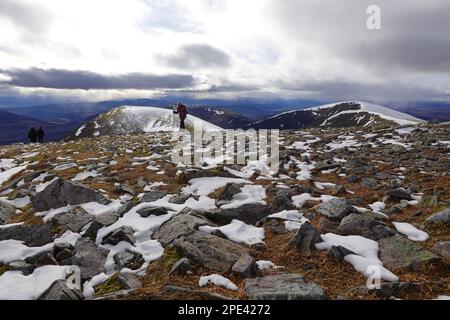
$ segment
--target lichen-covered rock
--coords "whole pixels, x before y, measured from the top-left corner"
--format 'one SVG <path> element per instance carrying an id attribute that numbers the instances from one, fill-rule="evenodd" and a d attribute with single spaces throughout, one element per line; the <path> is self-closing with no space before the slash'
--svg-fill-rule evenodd
<path id="1" fill-rule="evenodd" d="M 378 241 L 379 247 L 379 257 L 385 267 L 392 271 L 403 269 L 416 269 L 425 263 L 439 261 L 439 257 L 415 243 L 399 235 L 395 235 L 395 236 L 384 238 Z"/>

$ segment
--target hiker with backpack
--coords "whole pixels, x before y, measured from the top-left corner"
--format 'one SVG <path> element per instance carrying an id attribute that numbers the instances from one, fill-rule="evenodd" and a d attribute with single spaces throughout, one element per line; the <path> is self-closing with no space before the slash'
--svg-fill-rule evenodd
<path id="1" fill-rule="evenodd" d="M 184 104 L 180 103 L 178 103 L 177 106 L 177 110 L 172 112 L 175 114 L 178 114 L 180 119 L 180 129 L 185 129 L 185 120 L 187 116 L 188 112 L 187 113 L 187 108 Z"/>

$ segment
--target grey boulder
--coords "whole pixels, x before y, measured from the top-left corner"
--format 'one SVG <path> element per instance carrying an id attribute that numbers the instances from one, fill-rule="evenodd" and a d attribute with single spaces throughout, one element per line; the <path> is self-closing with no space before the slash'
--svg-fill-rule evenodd
<path id="1" fill-rule="evenodd" d="M 13 239 L 14 240 L 23 241 L 27 246 L 34 247 L 42 246 L 46 244 L 50 243 L 54 241 L 54 237 L 52 233 L 52 225 L 49 223 L 45 224 L 37 225 L 16 225 L 6 228 L 0 228 L 0 241 Z"/>
<path id="2" fill-rule="evenodd" d="M 94 219 L 94 216 L 88 213 L 81 208 L 77 207 L 67 212 L 59 214 L 52 219 L 53 223 L 64 228 L 64 230 L 70 230 L 73 232 L 78 232 L 86 225 Z"/>
<path id="3" fill-rule="evenodd" d="M 426 219 L 426 222 L 430 224 L 441 224 L 439 223 L 446 224 L 450 224 L 450 208 L 448 208 L 444 210 L 434 214 L 430 216 Z"/>
<path id="4" fill-rule="evenodd" d="M 16 208 L 13 206 L 3 201 L 0 201 L 0 225 L 6 224 L 15 214 Z"/>
<path id="5" fill-rule="evenodd" d="M 392 271 L 403 269 L 408 269 L 415 270 L 422 265 L 429 262 L 435 262 L 439 260 L 439 257 L 415 243 L 397 234 L 394 236 L 384 238 L 378 241 L 379 247 L 379 257 L 385 267 Z"/>
<path id="6" fill-rule="evenodd" d="M 53 282 L 51 286 L 44 292 L 39 296 L 38 300 L 80 300 L 85 299 L 81 291 L 77 289 L 70 289 L 67 285 L 65 280 L 58 280 Z"/>
<path id="7" fill-rule="evenodd" d="M 314 209 L 319 213 L 327 217 L 327 218 L 339 220 L 352 213 L 357 213 L 357 210 L 353 206 L 351 202 L 345 199 L 335 198 L 321 204 L 317 205 Z"/>
<path id="8" fill-rule="evenodd" d="M 67 181 L 61 178 L 59 178 L 46 187 L 43 191 L 37 193 L 33 201 L 33 205 L 36 211 L 45 211 L 70 205 L 77 205 L 89 202 L 97 202 L 101 204 L 109 204 L 111 201 L 104 197 L 101 193 L 86 186 L 80 183 L 71 181 Z"/>
<path id="9" fill-rule="evenodd" d="M 99 274 L 105 271 L 104 267 L 109 250 L 102 248 L 98 248 L 93 241 L 87 238 L 81 238 L 77 240 L 74 249 L 73 264 L 79 266 L 81 271 L 81 276 L 82 280 L 87 280 L 98 274 Z"/>
<path id="10" fill-rule="evenodd" d="M 312 282 L 306 282 L 300 274 L 279 274 L 263 277 L 246 279 L 244 289 L 250 300 L 323 300 L 327 298 L 324 290 L 316 284 Z"/>
<path id="11" fill-rule="evenodd" d="M 270 208 L 266 205 L 260 204 L 254 203 L 256 204 L 246 204 L 237 208 L 229 209 L 217 209 L 204 213 L 207 218 L 215 223 L 222 225 L 231 223 L 232 219 L 236 219 L 251 225 L 255 225 L 259 221 L 267 217 L 271 213 Z"/>
<path id="12" fill-rule="evenodd" d="M 188 211 L 181 213 L 164 224 L 153 234 L 153 238 L 158 240 L 165 247 L 169 247 L 173 246 L 180 250 L 184 256 L 208 268 L 221 272 L 229 271 L 236 261 L 243 255 L 248 254 L 248 251 L 243 247 L 229 240 L 199 231 L 198 227 L 204 225 L 210 225 L 214 226 L 214 224 L 193 211 Z"/>
<path id="13" fill-rule="evenodd" d="M 315 249 L 315 244 L 322 242 L 321 236 L 319 231 L 313 226 L 308 222 L 304 222 L 301 226 L 293 238 L 289 241 L 289 245 L 294 247 L 301 251 L 306 251 L 304 252 L 309 253 Z"/>

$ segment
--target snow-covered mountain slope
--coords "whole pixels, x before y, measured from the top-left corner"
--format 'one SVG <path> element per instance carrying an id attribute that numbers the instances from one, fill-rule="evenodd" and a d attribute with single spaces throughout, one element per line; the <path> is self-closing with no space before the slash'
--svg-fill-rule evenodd
<path id="1" fill-rule="evenodd" d="M 88 137 L 95 137 L 105 135 L 136 134 L 136 133 L 167 132 L 179 130 L 179 115 L 173 114 L 173 110 L 163 108 L 140 106 L 120 106 L 100 115 L 93 120 L 86 123 L 82 126 L 74 133 L 67 138 L 67 140 Z M 189 114 L 185 122 L 188 130 L 192 129 L 195 121 L 201 123 L 203 131 L 214 131 L 223 129 Z"/>
<path id="2" fill-rule="evenodd" d="M 301 110 L 290 111 L 282 113 L 252 124 L 251 126 L 255 128 L 278 129 L 295 129 L 307 127 L 366 127 L 384 124 L 393 125 L 412 125 L 424 122 L 424 121 L 407 114 L 390 109 L 382 106 L 360 101 L 354 101 L 350 102 L 341 102 L 319 106 Z"/>

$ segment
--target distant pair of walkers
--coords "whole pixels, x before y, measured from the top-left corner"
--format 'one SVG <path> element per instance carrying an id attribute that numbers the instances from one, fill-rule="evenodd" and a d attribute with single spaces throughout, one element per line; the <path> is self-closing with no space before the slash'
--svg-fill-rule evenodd
<path id="1" fill-rule="evenodd" d="M 29 131 L 28 134 L 28 138 L 29 138 L 31 143 L 35 143 L 37 142 L 42 143 L 44 140 L 45 133 L 41 126 L 37 131 L 33 126 Z"/>

